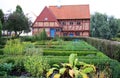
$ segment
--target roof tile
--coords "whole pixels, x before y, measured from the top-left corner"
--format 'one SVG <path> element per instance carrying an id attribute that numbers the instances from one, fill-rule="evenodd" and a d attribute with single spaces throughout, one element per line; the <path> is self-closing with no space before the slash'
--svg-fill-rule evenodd
<path id="1" fill-rule="evenodd" d="M 90 16 L 89 5 L 64 5 L 62 6 L 49 6 L 49 8 L 53 13 L 56 17 L 58 19 L 90 19 Z"/>

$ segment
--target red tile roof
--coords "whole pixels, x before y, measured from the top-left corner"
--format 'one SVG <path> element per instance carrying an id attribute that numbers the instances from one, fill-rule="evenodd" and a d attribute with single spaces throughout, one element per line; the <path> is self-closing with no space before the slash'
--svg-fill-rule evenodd
<path id="1" fill-rule="evenodd" d="M 53 21 L 57 21 L 56 17 L 55 16 L 51 11 L 52 10 L 50 10 L 46 7 L 45 7 L 38 17 L 37 17 L 35 21 L 49 21 L 49 22 Z"/>
<path id="2" fill-rule="evenodd" d="M 90 19 L 90 16 L 89 5 L 64 5 L 62 6 L 49 6 L 49 8 L 53 13 L 56 17 L 58 19 Z"/>

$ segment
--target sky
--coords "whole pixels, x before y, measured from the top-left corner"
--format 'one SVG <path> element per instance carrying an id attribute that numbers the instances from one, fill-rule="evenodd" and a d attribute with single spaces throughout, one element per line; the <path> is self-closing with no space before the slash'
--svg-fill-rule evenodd
<path id="1" fill-rule="evenodd" d="M 25 14 L 29 14 L 28 15 L 32 21 L 34 21 L 37 15 L 38 16 L 44 8 L 45 6 L 58 5 L 78 5 L 89 4 L 90 8 L 90 14 L 95 14 L 93 13 L 98 12 L 109 15 L 110 16 L 114 16 L 116 18 L 120 18 L 120 0 L 0 0 L 0 9 L 2 9 L 2 10 L 5 14 L 9 14 L 9 13 L 14 11 L 17 5 L 20 5 L 22 8 Z"/>

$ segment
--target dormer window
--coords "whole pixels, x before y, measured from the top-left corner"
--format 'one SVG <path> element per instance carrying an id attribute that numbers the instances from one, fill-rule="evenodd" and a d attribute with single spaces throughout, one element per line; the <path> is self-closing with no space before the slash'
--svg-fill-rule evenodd
<path id="1" fill-rule="evenodd" d="M 46 21 L 49 19 L 47 17 L 43 19 Z"/>

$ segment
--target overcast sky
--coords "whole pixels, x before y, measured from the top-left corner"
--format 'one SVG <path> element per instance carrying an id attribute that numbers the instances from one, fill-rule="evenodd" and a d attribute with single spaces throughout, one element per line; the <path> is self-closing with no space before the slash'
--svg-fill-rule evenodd
<path id="1" fill-rule="evenodd" d="M 120 18 L 120 0 L 0 0 L 0 9 L 2 9 L 4 13 L 7 13 L 5 14 L 10 13 L 7 11 L 11 11 L 11 12 L 15 10 L 16 6 L 16 5 L 20 5 L 22 8 L 25 14 L 29 13 L 29 18 L 30 16 L 33 21 L 36 17 L 34 16 L 36 15 L 38 16 L 45 6 L 56 5 L 76 5 L 85 4 L 89 4 L 90 6 L 90 13 L 92 14 L 96 12 L 104 13 L 110 16 L 112 15 L 113 16 L 116 18 Z"/>

